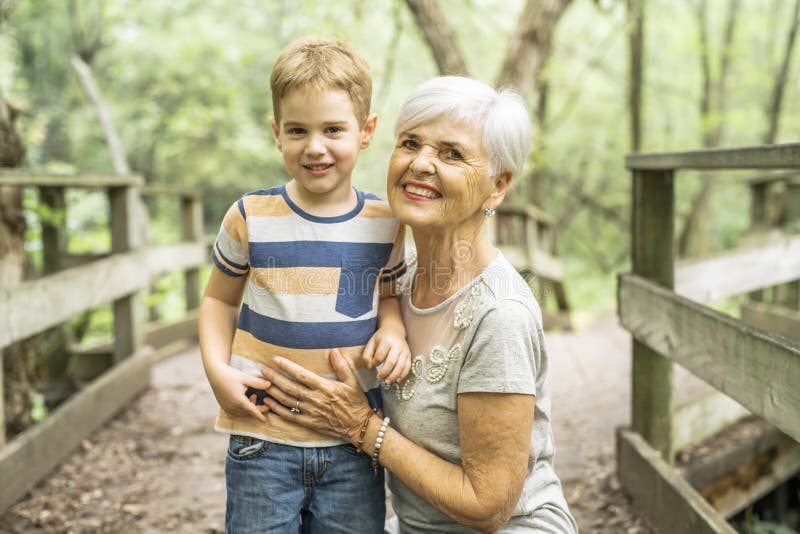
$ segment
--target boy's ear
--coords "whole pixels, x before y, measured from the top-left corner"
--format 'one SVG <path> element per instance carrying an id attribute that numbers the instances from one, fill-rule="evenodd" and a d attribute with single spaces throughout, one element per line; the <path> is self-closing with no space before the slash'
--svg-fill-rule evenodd
<path id="1" fill-rule="evenodd" d="M 360 148 L 363 149 L 368 147 L 375 132 L 377 121 L 377 115 L 373 113 L 368 116 L 362 128 L 361 133 L 361 143 Z"/>
<path id="2" fill-rule="evenodd" d="M 278 125 L 275 120 L 274 116 L 270 116 L 269 121 L 276 143 L 279 152 L 282 148 L 279 136 L 280 130 Z"/>

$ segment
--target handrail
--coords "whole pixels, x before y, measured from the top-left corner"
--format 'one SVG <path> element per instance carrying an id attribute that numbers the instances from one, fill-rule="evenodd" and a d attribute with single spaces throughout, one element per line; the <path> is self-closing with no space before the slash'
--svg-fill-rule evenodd
<path id="1" fill-rule="evenodd" d="M 55 173 L 32 170 L 5 170 L 0 170 L 0 185 L 31 187 L 53 186 L 70 187 L 85 187 L 89 188 L 106 187 L 141 187 L 144 183 L 144 179 L 139 175 L 81 174 Z"/>
<path id="2" fill-rule="evenodd" d="M 800 169 L 800 143 L 735 148 L 709 149 L 692 151 L 661 153 L 634 153 L 626 156 L 626 168 L 633 171 L 650 170 L 672 171 L 682 169 L 713 170 L 760 169 Z"/>

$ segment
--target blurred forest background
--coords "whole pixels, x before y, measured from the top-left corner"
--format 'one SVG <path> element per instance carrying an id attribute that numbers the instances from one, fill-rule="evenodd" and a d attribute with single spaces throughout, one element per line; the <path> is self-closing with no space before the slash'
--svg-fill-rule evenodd
<path id="1" fill-rule="evenodd" d="M 206 204 L 216 205 L 217 217 L 239 192 L 278 184 L 287 179 L 267 123 L 272 111 L 267 79 L 276 55 L 291 39 L 311 35 L 333 36 L 353 43 L 370 61 L 374 82 L 373 110 L 380 115 L 376 140 L 361 157 L 353 179 L 357 186 L 382 195 L 396 112 L 413 86 L 443 71 L 461 71 L 489 82 L 517 81 L 535 118 L 536 137 L 525 177 L 517 182 L 515 201 L 537 203 L 555 219 L 570 301 L 580 316 L 613 308 L 616 272 L 626 268 L 629 254 L 629 180 L 623 157 L 636 146 L 644 152 L 796 141 L 800 136 L 800 58 L 793 52 L 800 0 L 549 0 L 536 3 L 538 14 L 524 9 L 524 0 L 336 0 L 173 0 L 169 2 L 120 0 L 7 0 L 0 2 L 0 95 L 4 104 L 4 128 L 18 131 L 25 149 L 21 167 L 71 172 L 112 172 L 113 167 L 102 128 L 70 61 L 77 54 L 90 68 L 119 133 L 131 171 L 143 175 L 148 183 L 187 186 L 209 191 Z M 748 195 L 741 181 L 713 182 L 698 174 L 679 180 L 677 231 L 681 256 L 703 254 L 735 246 L 748 225 Z M 109 248 L 103 195 L 70 190 L 69 251 L 78 253 Z M 174 215 L 167 210 L 153 221 L 157 237 L 177 232 Z M 28 254 L 33 270 L 37 264 L 37 217 L 28 223 Z M 641 92 L 630 60 L 641 53 Z M 631 128 L 631 109 L 640 109 L 640 128 Z M 46 216 L 29 195 L 25 195 L 32 214 Z M 219 219 L 207 216 L 206 233 L 214 234 Z M 514 54 L 524 59 L 513 66 L 507 59 Z M 640 14 L 644 21 L 643 38 L 637 30 Z"/>

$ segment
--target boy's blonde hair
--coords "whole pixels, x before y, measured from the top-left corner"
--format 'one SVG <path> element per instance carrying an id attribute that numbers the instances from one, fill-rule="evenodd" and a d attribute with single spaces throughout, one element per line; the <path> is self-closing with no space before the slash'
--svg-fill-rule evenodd
<path id="1" fill-rule="evenodd" d="M 320 91 L 338 89 L 345 91 L 349 96 L 360 126 L 364 124 L 369 114 L 371 102 L 372 83 L 367 62 L 355 49 L 345 43 L 331 39 L 317 38 L 304 38 L 291 43 L 279 55 L 271 74 L 270 83 L 272 93 L 273 113 L 276 123 L 280 125 L 280 104 L 283 98 L 293 90 L 304 88 L 312 88 Z"/>

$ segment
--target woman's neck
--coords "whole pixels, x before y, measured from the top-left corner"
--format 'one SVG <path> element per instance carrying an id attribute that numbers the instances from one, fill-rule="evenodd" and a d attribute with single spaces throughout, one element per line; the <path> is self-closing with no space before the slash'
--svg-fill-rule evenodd
<path id="1" fill-rule="evenodd" d="M 412 230 L 417 251 L 417 266 L 412 299 L 414 305 L 421 308 L 429 308 L 442 302 L 465 286 L 476 277 L 496 258 L 498 251 L 486 238 L 482 226 L 466 232 Z"/>

